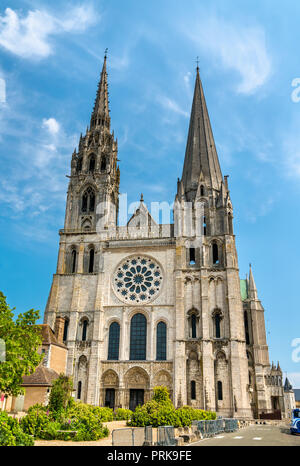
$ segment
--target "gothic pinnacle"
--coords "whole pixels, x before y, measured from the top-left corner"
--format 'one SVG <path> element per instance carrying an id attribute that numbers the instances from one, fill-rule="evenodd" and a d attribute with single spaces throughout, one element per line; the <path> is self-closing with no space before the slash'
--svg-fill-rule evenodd
<path id="1" fill-rule="evenodd" d="M 106 126 L 109 130 L 110 123 L 109 108 L 107 74 L 107 70 L 106 66 L 107 62 L 107 49 L 105 50 L 104 61 L 99 82 L 98 85 L 96 98 L 91 118 L 91 128 L 98 126 Z"/>

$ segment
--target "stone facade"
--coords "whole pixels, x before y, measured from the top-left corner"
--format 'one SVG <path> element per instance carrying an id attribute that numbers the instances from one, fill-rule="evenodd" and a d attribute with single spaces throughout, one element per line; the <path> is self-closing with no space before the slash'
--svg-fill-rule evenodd
<path id="1" fill-rule="evenodd" d="M 67 373 L 73 376 L 78 399 L 91 404 L 130 407 L 149 399 L 155 385 L 166 385 L 176 406 L 191 405 L 201 409 L 215 410 L 221 415 L 250 419 L 261 412 L 272 411 L 271 396 L 278 396 L 280 404 L 283 399 L 282 383 L 276 389 L 267 383 L 273 369 L 270 365 L 265 334 L 264 311 L 258 299 L 252 273 L 247 281 L 240 281 L 233 225 L 233 209 L 228 186 L 228 177 L 222 177 L 198 68 L 183 172 L 174 203 L 174 225 L 158 225 L 151 216 L 142 198 L 139 207 L 126 226 L 118 226 L 118 197 L 120 173 L 117 164 L 117 144 L 111 131 L 107 92 L 106 56 L 105 58 L 90 125 L 73 154 L 64 228 L 60 233 L 58 262 L 43 321 L 54 329 L 58 318 L 66 319 L 64 341 L 68 348 Z M 143 333 L 134 333 L 134 318 L 137 314 Z M 137 359 L 137 345 L 145 354 Z"/>

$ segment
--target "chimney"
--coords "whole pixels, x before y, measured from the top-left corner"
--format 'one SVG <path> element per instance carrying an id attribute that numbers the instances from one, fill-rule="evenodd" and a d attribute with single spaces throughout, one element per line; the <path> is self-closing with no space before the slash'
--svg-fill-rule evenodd
<path id="1" fill-rule="evenodd" d="M 55 335 L 57 339 L 58 343 L 63 343 L 64 328 L 65 324 L 65 319 L 62 317 L 58 316 L 57 318 L 56 316 L 55 327 Z"/>

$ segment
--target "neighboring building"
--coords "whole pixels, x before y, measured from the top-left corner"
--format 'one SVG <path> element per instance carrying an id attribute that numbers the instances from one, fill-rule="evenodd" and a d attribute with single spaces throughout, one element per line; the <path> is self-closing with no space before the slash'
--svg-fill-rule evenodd
<path id="1" fill-rule="evenodd" d="M 286 378 L 284 386 L 284 394 L 285 416 L 290 418 L 293 410 L 296 408 L 295 394 L 291 384 L 288 379 L 289 378 Z"/>
<path id="2" fill-rule="evenodd" d="M 296 408 L 300 408 L 300 389 L 294 389 L 293 392 L 294 390 L 295 400 Z"/>
<path id="3" fill-rule="evenodd" d="M 142 197 L 138 208 L 126 226 L 118 226 L 119 187 L 120 175 L 117 156 L 118 147 L 110 123 L 105 55 L 104 63 L 89 127 L 72 156 L 64 229 L 60 231 L 58 262 L 45 312 L 44 322 L 53 328 L 58 317 L 66 318 L 64 341 L 68 348 L 67 374 L 74 377 L 77 399 L 96 405 L 120 406 L 133 409 L 139 404 L 149 400 L 155 385 L 166 385 L 176 406 L 191 405 L 199 408 L 217 411 L 219 415 L 248 418 L 280 409 L 284 412 L 284 401 L 281 368 L 270 365 L 265 331 L 264 310 L 259 300 L 251 268 L 249 279 L 240 281 L 237 254 L 233 229 L 233 210 L 227 178 L 222 176 L 198 67 L 184 165 L 174 204 L 174 225 L 158 225 L 150 215 Z M 196 224 L 195 232 L 190 229 L 190 219 Z"/>
<path id="4" fill-rule="evenodd" d="M 44 354 L 44 358 L 33 374 L 23 377 L 23 382 L 22 386 L 25 390 L 25 394 L 12 398 L 6 409 L 14 412 L 23 411 L 27 411 L 29 407 L 37 403 L 45 405 L 47 404 L 53 381 L 56 380 L 61 373 L 65 374 L 66 370 L 67 355 L 68 349 L 63 343 L 63 339 L 64 319 L 58 318 L 56 321 L 55 332 L 46 324 L 40 325 L 42 332 L 42 345 L 38 352 Z"/>

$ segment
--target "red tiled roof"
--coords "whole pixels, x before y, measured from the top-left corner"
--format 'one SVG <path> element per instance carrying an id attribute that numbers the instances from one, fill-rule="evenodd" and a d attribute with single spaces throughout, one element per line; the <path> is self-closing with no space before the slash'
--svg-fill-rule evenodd
<path id="1" fill-rule="evenodd" d="M 32 374 L 28 376 L 23 376 L 23 381 L 22 386 L 40 385 L 45 386 L 51 386 L 53 381 L 57 379 L 60 376 L 57 372 L 52 369 L 39 365 L 33 374 Z"/>

